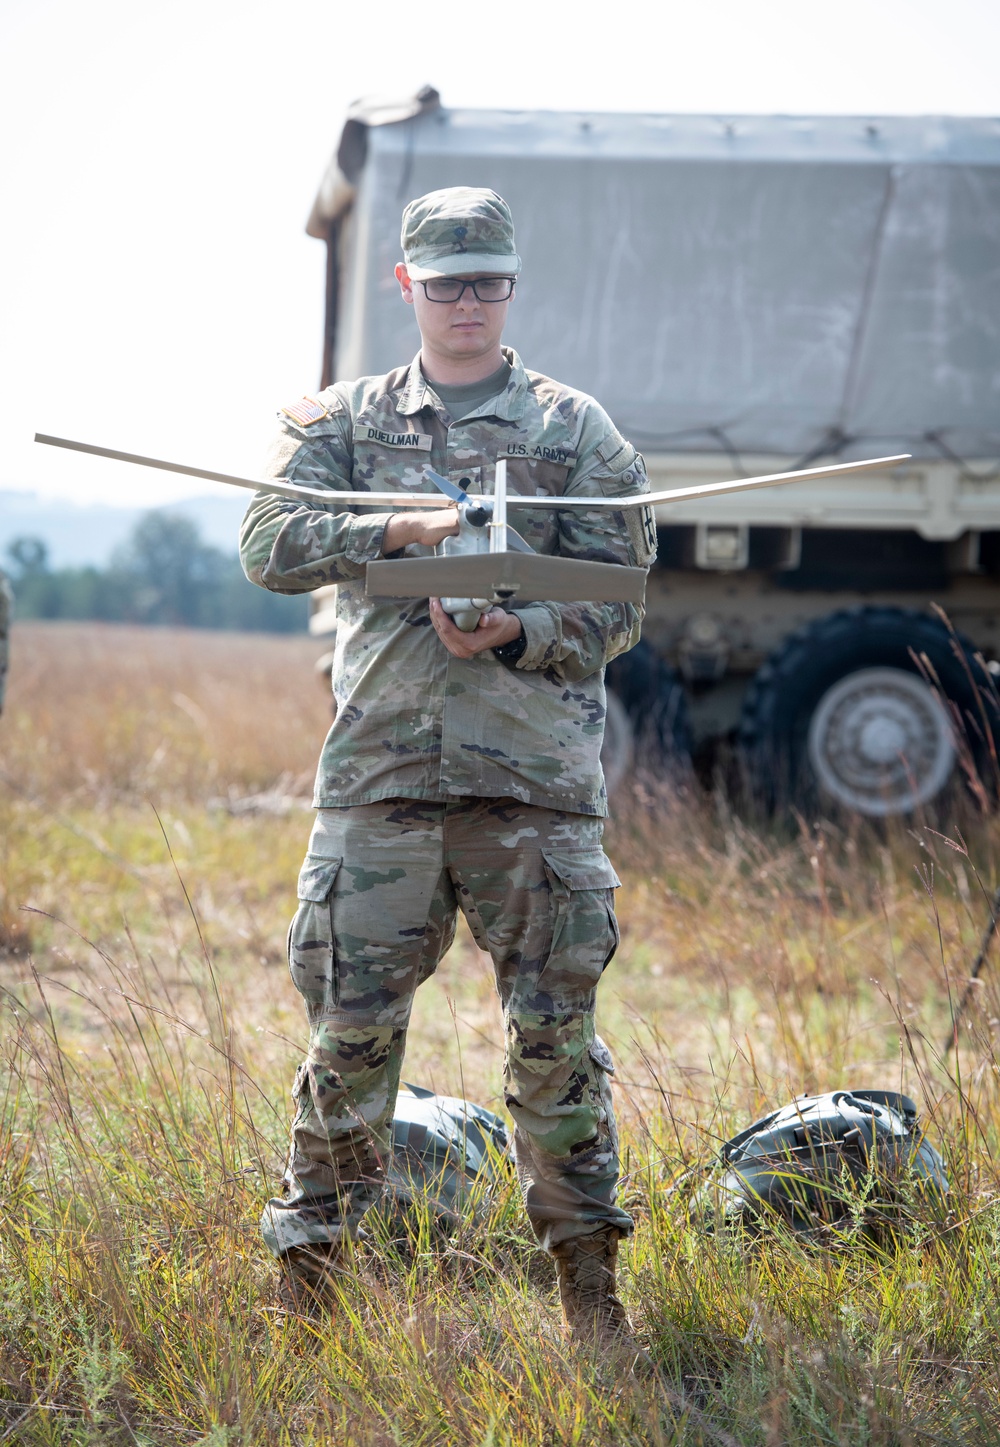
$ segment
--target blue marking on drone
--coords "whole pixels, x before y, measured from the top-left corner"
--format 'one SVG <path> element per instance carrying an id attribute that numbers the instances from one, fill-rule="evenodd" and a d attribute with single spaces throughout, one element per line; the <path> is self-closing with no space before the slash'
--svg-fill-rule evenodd
<path id="1" fill-rule="evenodd" d="M 431 479 L 442 492 L 456 503 L 463 503 L 469 500 L 469 495 L 463 490 L 446 478 L 429 467 L 425 467 L 424 474 Z"/>

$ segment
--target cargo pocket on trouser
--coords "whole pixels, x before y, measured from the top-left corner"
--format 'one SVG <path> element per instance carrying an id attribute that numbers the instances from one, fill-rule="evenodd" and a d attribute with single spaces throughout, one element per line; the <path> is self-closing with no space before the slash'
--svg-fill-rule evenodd
<path id="1" fill-rule="evenodd" d="M 297 1108 L 293 1129 L 293 1172 L 301 1178 L 306 1166 L 333 1181 L 370 1173 L 385 1147 L 385 1121 L 398 1077 L 405 1026 L 377 1022 L 369 1007 L 344 1015 L 344 1000 L 358 980 L 355 957 L 339 957 L 335 924 L 335 888 L 342 861 L 309 853 L 299 875 L 299 904 L 289 935 L 289 967 L 292 980 L 305 1000 L 311 1028 L 308 1058 L 296 1078 L 294 1092 Z"/>
<path id="2" fill-rule="evenodd" d="M 594 1041 L 594 991 L 603 971 L 613 955 L 618 941 L 611 894 L 619 879 L 600 847 L 583 850 L 542 850 L 550 891 L 543 905 L 551 911 L 551 949 L 536 976 L 520 975 L 508 1005 L 506 1078 L 507 1103 L 519 1132 L 526 1132 L 548 1156 L 569 1162 L 570 1155 L 585 1144 L 592 1146 L 605 1137 L 607 1110 L 604 1093 L 596 1089 L 597 1067 L 590 1054 Z"/>
<path id="3" fill-rule="evenodd" d="M 343 860 L 307 854 L 299 875 L 298 888 L 299 905 L 290 927 L 288 938 L 288 962 L 292 982 L 304 999 L 310 1022 L 315 1021 L 325 1012 L 335 1009 L 339 1000 L 339 983 L 333 921 L 333 888 Z"/>
<path id="4" fill-rule="evenodd" d="M 585 850 L 557 849 L 542 850 L 542 855 L 551 895 L 553 918 L 551 947 L 538 977 L 546 992 L 557 990 L 563 979 L 572 991 L 595 987 L 618 947 L 619 933 L 613 907 L 613 891 L 621 884 L 610 861 L 599 847 Z"/>
<path id="5" fill-rule="evenodd" d="M 614 1073 L 610 1053 L 601 1038 L 593 1035 L 571 1080 L 571 1096 L 582 1104 L 579 1115 L 588 1134 L 567 1144 L 564 1154 L 553 1153 L 553 1146 L 559 1144 L 558 1132 L 532 1135 L 523 1130 L 515 1136 L 515 1157 L 527 1213 L 540 1244 L 550 1252 L 566 1240 L 589 1235 L 609 1225 L 626 1236 L 634 1229 L 632 1219 L 616 1203 L 620 1169 L 617 1131 L 612 1107 L 610 1077 Z"/>

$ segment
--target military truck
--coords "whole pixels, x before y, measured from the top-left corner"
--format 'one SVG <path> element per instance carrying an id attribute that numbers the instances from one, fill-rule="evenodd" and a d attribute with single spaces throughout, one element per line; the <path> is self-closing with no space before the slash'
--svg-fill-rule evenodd
<path id="1" fill-rule="evenodd" d="M 360 103 L 350 111 L 306 230 L 327 244 L 323 382 L 387 370 L 415 352 L 416 334 L 393 280 L 400 210 L 410 198 L 446 184 L 490 185 L 511 202 L 524 266 L 506 336 L 528 365 L 595 395 L 645 456 L 652 489 L 908 451 L 913 461 L 889 471 L 658 508 L 659 558 L 650 576 L 642 645 L 610 668 L 608 772 L 613 782 L 634 758 L 651 770 L 676 768 L 692 755 L 705 768 L 727 750 L 760 803 L 774 808 L 795 799 L 876 816 L 909 813 L 940 795 L 956 774 L 991 780 L 1000 629 L 1000 119 L 600 114 L 448 109 L 430 87 L 404 103 Z M 330 627 L 329 599 L 318 594 L 311 627 L 320 635 Z"/>

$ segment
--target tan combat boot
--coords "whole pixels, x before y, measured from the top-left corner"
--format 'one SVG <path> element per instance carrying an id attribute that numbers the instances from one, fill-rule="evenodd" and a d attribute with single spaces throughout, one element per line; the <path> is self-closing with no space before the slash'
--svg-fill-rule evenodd
<path id="1" fill-rule="evenodd" d="M 565 1326 L 574 1338 L 604 1348 L 613 1347 L 635 1352 L 639 1350 L 623 1304 L 615 1294 L 617 1253 L 620 1232 L 610 1227 L 596 1233 L 562 1242 L 553 1251 Z"/>
<path id="2" fill-rule="evenodd" d="M 292 1247 L 279 1258 L 276 1298 L 279 1311 L 289 1314 L 315 1318 L 330 1308 L 332 1288 L 337 1279 L 348 1274 L 350 1267 L 348 1257 L 349 1246 L 342 1242 L 321 1242 L 306 1246 Z"/>

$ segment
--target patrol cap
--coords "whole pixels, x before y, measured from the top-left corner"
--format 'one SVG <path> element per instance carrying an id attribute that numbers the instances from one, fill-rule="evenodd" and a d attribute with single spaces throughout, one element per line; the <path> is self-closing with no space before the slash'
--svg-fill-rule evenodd
<path id="1" fill-rule="evenodd" d="M 482 272 L 514 275 L 520 271 L 520 259 L 515 250 L 513 223 L 510 208 L 498 194 L 489 189 L 457 186 L 437 190 L 411 201 L 403 212 L 401 238 L 404 260 L 411 278 L 417 280 Z"/>

